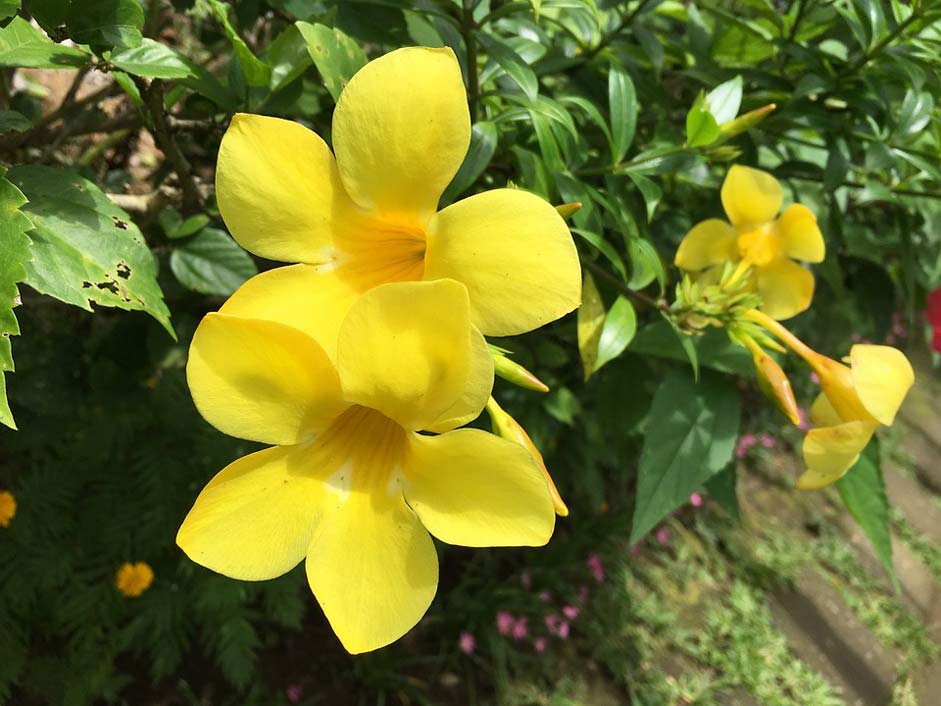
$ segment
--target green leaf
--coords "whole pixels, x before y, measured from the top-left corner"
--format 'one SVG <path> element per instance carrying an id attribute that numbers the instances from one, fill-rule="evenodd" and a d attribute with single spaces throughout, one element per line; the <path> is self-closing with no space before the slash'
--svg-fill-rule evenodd
<path id="1" fill-rule="evenodd" d="M 0 134 L 11 132 L 22 132 L 28 129 L 33 125 L 27 117 L 15 110 L 0 110 Z"/>
<path id="2" fill-rule="evenodd" d="M 470 146 L 461 166 L 442 196 L 440 201 L 444 204 L 449 204 L 473 185 L 487 167 L 496 150 L 498 138 L 498 131 L 496 125 L 489 121 L 481 121 L 473 125 Z"/>
<path id="3" fill-rule="evenodd" d="M 213 228 L 206 228 L 180 248 L 174 250 L 170 258 L 170 268 L 181 284 L 190 289 L 204 294 L 227 296 L 233 293 L 241 284 L 257 273 L 257 268 L 252 258 L 224 231 Z"/>
<path id="4" fill-rule="evenodd" d="M 639 329 L 631 347 L 631 352 L 659 357 L 682 362 L 687 360 L 687 354 L 682 343 L 687 340 L 695 351 L 698 362 L 703 367 L 721 372 L 739 375 L 751 375 L 753 371 L 753 364 L 751 356 L 745 349 L 732 343 L 724 332 L 717 329 L 709 329 L 702 335 L 694 338 L 681 333 L 677 334 L 668 321 L 659 321 Z"/>
<path id="5" fill-rule="evenodd" d="M 26 234 L 33 225 L 20 208 L 26 203 L 26 198 L 16 186 L 5 178 L 6 170 L 0 167 L 0 423 L 12 428 L 16 428 L 6 396 L 4 374 L 14 370 L 12 354 L 11 337 L 19 334 L 19 327 L 13 311 L 19 299 L 17 284 L 26 279 L 26 264 L 30 258 L 30 239 Z"/>
<path id="6" fill-rule="evenodd" d="M 922 131 L 929 124 L 934 108 L 934 101 L 930 93 L 923 91 L 916 91 L 909 88 L 899 110 L 896 134 L 905 137 L 911 137 Z"/>
<path id="7" fill-rule="evenodd" d="M 272 70 L 270 66 L 256 57 L 232 25 L 228 17 L 228 11 L 229 5 L 218 0 L 209 0 L 211 7 L 222 24 L 225 33 L 233 49 L 235 56 L 241 67 L 247 83 L 251 86 L 268 86 L 271 77 Z"/>
<path id="8" fill-rule="evenodd" d="M 134 48 L 140 45 L 143 38 L 141 32 L 144 22 L 144 13 L 137 0 L 72 0 L 66 20 L 67 29 L 76 43 L 89 45 L 97 53 L 112 49 Z"/>
<path id="9" fill-rule="evenodd" d="M 639 290 L 646 287 L 654 280 L 658 281 L 661 297 L 666 285 L 666 273 L 659 254 L 651 242 L 641 237 L 631 237 L 627 244 L 631 270 L 628 285 L 631 289 Z"/>
<path id="10" fill-rule="evenodd" d="M 743 89 L 743 81 L 741 76 L 736 76 L 735 78 L 720 85 L 707 94 L 703 106 L 713 117 L 718 126 L 733 120 L 737 116 L 741 104 Z"/>
<path id="11" fill-rule="evenodd" d="M 622 259 L 612 245 L 601 236 L 594 232 L 578 228 L 570 228 L 571 232 L 575 233 L 592 245 L 597 250 L 614 266 L 621 278 L 627 281 L 627 272 Z"/>
<path id="12" fill-rule="evenodd" d="M 531 102 L 535 101 L 539 91 L 538 80 L 534 71 L 517 53 L 514 49 L 489 35 L 479 33 L 478 39 L 487 52 L 511 79 L 516 83 Z"/>
<path id="13" fill-rule="evenodd" d="M 80 49 L 56 44 L 38 29 L 21 17 L 16 17 L 5 27 L 0 29 L 0 67 L 49 68 L 74 68 L 83 66 L 90 59 L 90 55 Z"/>
<path id="14" fill-rule="evenodd" d="M 714 142 L 720 135 L 719 126 L 714 116 L 707 110 L 699 106 L 693 106 L 687 115 L 686 122 L 687 146 L 692 147 L 705 146 Z"/>
<path id="15" fill-rule="evenodd" d="M 145 311 L 159 321 L 170 334 L 174 334 L 156 277 L 155 261 L 139 230 L 126 213 L 107 198 L 96 185 L 73 171 L 36 165 L 25 165 L 10 169 L 9 178 L 30 200 L 23 210 L 33 223 L 35 229 L 31 232 L 33 260 L 27 265 L 26 283 L 37 291 L 90 311 L 92 303 L 129 310 Z"/>
<path id="16" fill-rule="evenodd" d="M 205 96 L 224 108 L 235 108 L 235 100 L 231 93 L 214 77 L 203 68 L 191 61 L 177 50 L 145 37 L 140 46 L 112 54 L 111 63 L 118 68 L 130 74 L 147 78 L 176 79 L 192 90 Z"/>
<path id="17" fill-rule="evenodd" d="M 662 197 L 663 193 L 659 185 L 655 182 L 642 175 L 627 171 L 627 175 L 635 185 L 641 193 L 645 203 L 647 221 L 650 222 L 654 212 Z"/>
<path id="18" fill-rule="evenodd" d="M 0 21 L 16 14 L 21 7 L 21 3 L 20 0 L 0 0 Z"/>
<path id="19" fill-rule="evenodd" d="M 335 101 L 339 99 L 340 93 L 353 75 L 367 63 L 366 55 L 356 42 L 338 29 L 327 27 L 321 24 L 311 24 L 301 21 L 295 23 L 306 43 L 308 51 L 324 82 L 325 86 Z"/>
<path id="20" fill-rule="evenodd" d="M 617 63 L 612 63 L 609 71 L 608 82 L 608 91 L 613 149 L 612 157 L 614 165 L 622 161 L 633 142 L 636 126 L 638 108 L 635 87 L 629 74 L 623 66 Z"/>
<path id="21" fill-rule="evenodd" d="M 711 478 L 705 483 L 705 487 L 710 497 L 718 503 L 734 520 L 739 521 L 741 514 L 736 490 L 737 484 L 737 473 L 735 463 L 729 463 L 726 468 Z"/>
<path id="22" fill-rule="evenodd" d="M 619 356 L 630 344 L 634 337 L 637 329 L 636 313 L 633 306 L 629 300 L 623 296 L 619 296 L 606 315 L 598 343 L 597 356 L 593 371 L 596 372 L 608 362 Z"/>
<path id="23" fill-rule="evenodd" d="M 874 438 L 847 474 L 837 481 L 836 486 L 845 505 L 868 537 L 877 556 L 896 589 L 901 590 L 893 567 L 889 509 L 889 502 L 886 494 L 880 461 L 878 440 Z"/>
<path id="24" fill-rule="evenodd" d="M 672 511 L 688 501 L 690 495 L 701 488 L 708 479 L 723 470 L 732 458 L 740 419 L 740 400 L 734 385 L 727 379 L 707 372 L 697 385 L 688 372 L 676 370 L 669 374 L 657 390 L 650 411 L 639 466 L 635 506 L 629 543 L 633 545 Z"/>
<path id="25" fill-rule="evenodd" d="M 600 342 L 605 319 L 604 305 L 593 278 L 589 272 L 585 269 L 582 290 L 582 302 L 577 312 L 577 334 L 579 351 L 582 363 L 584 378 L 587 381 L 596 369 Z"/>

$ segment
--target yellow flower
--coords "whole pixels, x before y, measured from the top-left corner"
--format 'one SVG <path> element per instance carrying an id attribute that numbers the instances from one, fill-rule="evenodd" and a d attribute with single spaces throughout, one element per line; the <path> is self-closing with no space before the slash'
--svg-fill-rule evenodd
<path id="1" fill-rule="evenodd" d="M 0 491 L 0 526 L 5 527 L 9 526 L 16 513 L 17 505 L 15 498 L 9 491 Z"/>
<path id="2" fill-rule="evenodd" d="M 273 269 L 247 281 L 220 310 L 226 315 L 280 322 L 299 329 L 318 339 L 332 359 L 336 353 L 329 346 L 356 296 L 386 282 L 449 279 L 463 283 L 470 293 L 471 321 L 486 335 L 515 335 L 537 328 L 576 308 L 580 300 L 580 272 L 575 245 L 561 215 L 539 196 L 517 189 L 498 189 L 476 194 L 437 211 L 439 199 L 464 159 L 471 137 L 470 117 L 459 64 L 451 49 L 401 48 L 371 62 L 354 75 L 339 98 L 333 118 L 332 139 L 335 156 L 319 136 L 298 123 L 243 113 L 235 116 L 221 143 L 216 178 L 218 205 L 229 231 L 242 246 L 261 257 L 300 264 Z"/>
<path id="3" fill-rule="evenodd" d="M 675 264 L 683 270 L 694 272 L 708 269 L 728 261 L 740 264 L 740 272 L 753 267 L 756 290 L 763 300 L 761 309 L 774 319 L 782 320 L 795 316 L 808 308 L 814 293 L 814 276 L 794 260 L 816 263 L 825 259 L 825 245 L 814 215 L 807 207 L 800 204 L 792 204 L 775 220 L 783 201 L 783 188 L 772 175 L 757 169 L 735 165 L 728 172 L 721 190 L 721 199 L 730 223 L 719 219 L 708 219 L 694 226 L 681 242 L 675 257 Z"/>
<path id="4" fill-rule="evenodd" d="M 379 285 L 356 299 L 332 343 L 322 328 L 305 332 L 277 322 L 209 313 L 198 327 L 191 346 L 186 376 L 198 410 L 211 424 L 230 435 L 274 445 L 232 462 L 205 486 L 178 532 L 177 543 L 194 561 L 224 575 L 249 581 L 277 578 L 305 559 L 309 585 L 342 643 L 352 654 L 372 650 L 398 639 L 419 621 L 435 595 L 438 577 L 437 555 L 429 533 L 446 542 L 465 546 L 544 545 L 553 532 L 555 516 L 546 482 L 530 454 L 522 447 L 481 430 L 455 428 L 480 414 L 493 385 L 493 361 L 483 337 L 473 323 L 467 288 L 451 279 Z M 317 339 L 336 349 L 335 364 Z"/>
<path id="5" fill-rule="evenodd" d="M 848 366 L 818 354 L 812 366 L 820 379 L 822 392 L 811 407 L 810 417 L 817 427 L 808 431 L 803 444 L 803 455 L 808 469 L 797 481 L 797 487 L 803 489 L 817 489 L 835 482 L 852 467 L 880 424 L 891 426 L 897 412 L 914 381 L 914 372 L 903 352 L 889 346 L 856 344 L 851 348 Z"/>
<path id="6" fill-rule="evenodd" d="M 150 586 L 154 577 L 153 569 L 145 562 L 125 563 L 120 567 L 115 576 L 115 586 L 125 597 L 137 597 L 143 594 Z"/>

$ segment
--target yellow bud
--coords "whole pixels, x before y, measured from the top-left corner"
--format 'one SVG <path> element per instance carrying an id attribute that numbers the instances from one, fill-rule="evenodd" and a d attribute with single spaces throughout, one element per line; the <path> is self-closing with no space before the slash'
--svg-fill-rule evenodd
<path id="1" fill-rule="evenodd" d="M 583 203 L 579 202 L 564 203 L 556 207 L 557 212 L 565 219 L 569 218 L 581 209 Z"/>
<path id="2" fill-rule="evenodd" d="M 154 577 L 153 569 L 145 562 L 138 562 L 134 564 L 125 562 L 115 574 L 115 586 L 125 597 L 137 597 L 144 593 L 150 586 Z"/>
<path id="3" fill-rule="evenodd" d="M 799 426 L 801 420 L 796 401 L 789 379 L 778 363 L 769 355 L 759 349 L 753 352 L 753 358 L 759 387 L 762 391 L 788 418 L 795 426 Z"/>
<path id="4" fill-rule="evenodd" d="M 497 404 L 491 396 L 486 406 L 491 419 L 493 432 L 503 438 L 521 445 L 531 453 L 545 478 L 551 495 L 556 514 L 565 518 L 570 512 L 561 497 L 545 465 L 543 457 L 529 436 L 520 424 Z"/>
<path id="5" fill-rule="evenodd" d="M 748 130 L 756 125 L 764 119 L 773 111 L 776 109 L 776 104 L 772 103 L 739 116 L 732 120 L 723 124 L 719 127 L 721 136 L 725 138 L 730 138 Z"/>
<path id="6" fill-rule="evenodd" d="M 494 370 L 496 375 L 513 384 L 523 388 L 541 392 L 549 392 L 549 387 L 528 370 L 519 364 L 513 361 L 506 356 L 495 351 L 492 352 L 494 363 Z"/>

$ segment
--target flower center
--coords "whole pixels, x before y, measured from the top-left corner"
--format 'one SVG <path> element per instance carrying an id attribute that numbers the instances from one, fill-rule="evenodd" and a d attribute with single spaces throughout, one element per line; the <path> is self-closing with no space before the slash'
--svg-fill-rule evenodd
<path id="1" fill-rule="evenodd" d="M 747 229 L 739 233 L 737 240 L 737 244 L 741 258 L 756 266 L 764 266 L 780 256 L 780 243 L 772 222 L 756 227 Z"/>
<path id="2" fill-rule="evenodd" d="M 360 232 L 343 239 L 340 246 L 344 255 L 339 270 L 356 289 L 364 290 L 383 283 L 421 280 L 423 276 L 426 247 L 426 233 L 421 229 L 381 223 L 370 223 Z"/>
<path id="3" fill-rule="evenodd" d="M 312 444 L 313 462 L 327 481 L 327 485 L 343 500 L 351 493 L 366 493 L 385 492 L 391 495 L 400 492 L 402 479 L 401 470 L 408 446 L 406 432 L 399 424 L 376 411 L 360 405 L 353 405 L 338 417 Z"/>

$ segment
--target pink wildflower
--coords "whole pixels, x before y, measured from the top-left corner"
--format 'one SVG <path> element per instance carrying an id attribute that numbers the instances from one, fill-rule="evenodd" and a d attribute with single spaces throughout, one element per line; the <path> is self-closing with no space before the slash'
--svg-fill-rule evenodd
<path id="1" fill-rule="evenodd" d="M 528 621 L 526 617 L 520 617 L 515 623 L 512 628 L 512 637 L 517 640 L 520 640 L 526 637 L 528 633 Z"/>
<path id="2" fill-rule="evenodd" d="M 698 492 L 694 492 L 690 497 L 689 501 L 692 506 L 697 508 L 702 506 L 704 501 L 702 495 Z"/>
<path id="3" fill-rule="evenodd" d="M 601 559 L 596 553 L 592 552 L 588 556 L 586 563 L 596 581 L 600 583 L 605 580 L 605 571 Z"/>
<path id="4" fill-rule="evenodd" d="M 561 621 L 560 615 L 553 613 L 544 616 L 544 622 L 548 631 L 551 633 L 555 634 Z"/>
<path id="5" fill-rule="evenodd" d="M 510 613 L 506 611 L 501 611 L 496 614 L 496 623 L 498 631 L 501 635 L 508 635 L 512 632 L 515 622 L 516 622 L 514 616 Z"/>
<path id="6" fill-rule="evenodd" d="M 570 625 L 567 621 L 563 621 L 559 626 L 557 633 L 560 638 L 565 639 L 569 638 L 570 630 Z"/>
<path id="7" fill-rule="evenodd" d="M 802 431 L 806 431 L 810 429 L 809 415 L 806 409 L 802 408 L 798 408 L 799 420 L 798 428 Z"/>
<path id="8" fill-rule="evenodd" d="M 539 595 L 540 600 L 544 603 L 549 604 L 553 601 L 551 592 L 547 591 L 542 591 Z"/>
<path id="9" fill-rule="evenodd" d="M 580 604 L 584 605 L 589 595 L 590 590 L 589 586 L 583 584 L 578 587 L 577 595 L 577 599 Z"/>
<path id="10" fill-rule="evenodd" d="M 657 530 L 656 535 L 656 540 L 661 546 L 665 546 L 669 544 L 670 536 L 670 531 L 668 527 L 662 526 Z"/>
<path id="11" fill-rule="evenodd" d="M 288 700 L 291 704 L 295 704 L 299 703 L 303 695 L 303 690 L 302 686 L 295 684 L 287 686 L 286 695 Z"/>
<path id="12" fill-rule="evenodd" d="M 774 437 L 766 433 L 762 433 L 759 439 L 761 446 L 768 449 L 776 447 L 776 441 Z"/>
<path id="13" fill-rule="evenodd" d="M 465 631 L 460 633 L 459 640 L 459 647 L 462 652 L 467 655 L 471 655 L 475 651 L 476 641 L 474 635 Z"/>
<path id="14" fill-rule="evenodd" d="M 754 447 L 757 441 L 755 436 L 749 432 L 740 437 L 736 446 L 735 452 L 736 458 L 744 458 L 748 451 L 753 447 Z"/>
<path id="15" fill-rule="evenodd" d="M 541 654 L 546 651 L 547 644 L 547 640 L 543 637 L 539 637 L 534 640 L 533 645 L 534 649 L 537 653 Z"/>
<path id="16" fill-rule="evenodd" d="M 579 607 L 572 605 L 567 605 L 562 608 L 562 612 L 565 617 L 569 620 L 575 620 L 579 614 Z"/>

